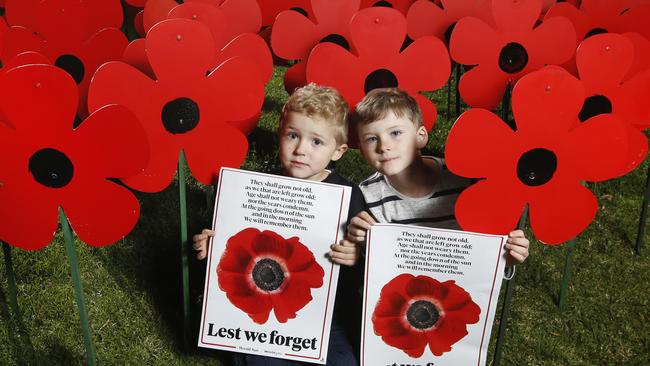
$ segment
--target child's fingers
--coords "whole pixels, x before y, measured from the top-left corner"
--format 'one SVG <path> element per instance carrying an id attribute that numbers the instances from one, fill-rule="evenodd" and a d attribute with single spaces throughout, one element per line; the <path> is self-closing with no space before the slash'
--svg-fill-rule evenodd
<path id="1" fill-rule="evenodd" d="M 340 265 L 352 266 L 356 263 L 357 257 L 355 254 L 352 254 L 342 253 L 334 251 L 330 251 L 329 256 L 331 260 L 335 263 L 342 264 Z"/>
<path id="2" fill-rule="evenodd" d="M 353 254 L 357 251 L 356 247 L 352 246 L 341 245 L 337 244 L 334 244 L 330 246 L 333 251 L 335 252 L 347 254 Z"/>

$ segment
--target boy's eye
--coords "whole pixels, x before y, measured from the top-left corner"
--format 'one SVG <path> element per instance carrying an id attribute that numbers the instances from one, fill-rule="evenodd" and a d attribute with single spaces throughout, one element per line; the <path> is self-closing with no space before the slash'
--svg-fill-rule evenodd
<path id="1" fill-rule="evenodd" d="M 319 139 L 313 139 L 313 141 L 314 145 L 318 146 L 324 143 L 323 142 L 323 141 Z"/>
<path id="2" fill-rule="evenodd" d="M 377 141 L 377 137 L 375 136 L 370 136 L 372 137 L 367 137 L 365 140 L 366 143 L 373 143 Z"/>
<path id="3" fill-rule="evenodd" d="M 402 131 L 400 130 L 393 130 L 395 131 L 391 131 L 391 135 L 396 136 L 398 136 L 402 134 Z"/>
<path id="4" fill-rule="evenodd" d="M 288 132 L 287 135 L 288 138 L 291 139 L 296 139 L 298 137 L 296 133 L 294 132 Z"/>

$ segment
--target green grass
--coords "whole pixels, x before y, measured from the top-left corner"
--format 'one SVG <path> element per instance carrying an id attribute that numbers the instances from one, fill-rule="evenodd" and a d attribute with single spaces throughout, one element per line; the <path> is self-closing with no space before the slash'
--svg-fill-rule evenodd
<path id="1" fill-rule="evenodd" d="M 556 305 L 566 249 L 562 246 L 545 246 L 533 240 L 530 257 L 518 270 L 503 358 L 503 365 L 649 365 L 650 359 L 650 235 L 645 235 L 646 247 L 641 257 L 634 254 L 638 214 L 647 168 L 646 164 L 627 176 L 608 182 L 588 185 L 600 199 L 601 208 L 595 222 L 579 237 L 576 245 L 566 310 L 561 313 Z M 140 364 L 145 365 L 228 365 L 223 353 L 197 349 L 183 350 L 181 333 L 181 303 L 178 238 L 178 202 L 176 184 L 165 191 L 154 195 L 137 194 L 142 206 L 141 218 L 136 228 L 127 238 L 107 248 L 92 248 L 77 241 L 77 247 L 89 315 L 99 364 L 106 365 Z M 23 316 L 22 323 L 11 317 L 4 261 L 0 264 L 0 365 L 72 365 L 85 363 L 83 342 L 62 237 L 58 233 L 54 242 L 42 251 L 32 252 L 13 250 L 14 265 L 18 284 L 18 298 Z M 275 134 L 280 109 L 287 96 L 282 87 L 282 68 L 277 68 L 274 78 L 267 88 L 267 95 L 260 123 L 249 139 L 249 156 L 243 168 L 266 171 L 277 168 L 277 140 Z M 208 225 L 211 220 L 202 186 L 189 178 L 188 207 L 191 234 Z M 435 100 L 440 114 L 425 153 L 441 155 L 451 123 L 446 115 L 446 89 L 427 95 Z M 335 166 L 341 173 L 358 182 L 371 172 L 356 151 L 351 151 Z M 191 260 L 191 275 L 194 323 L 198 323 L 199 309 L 196 300 L 202 291 L 204 271 L 202 265 Z"/>

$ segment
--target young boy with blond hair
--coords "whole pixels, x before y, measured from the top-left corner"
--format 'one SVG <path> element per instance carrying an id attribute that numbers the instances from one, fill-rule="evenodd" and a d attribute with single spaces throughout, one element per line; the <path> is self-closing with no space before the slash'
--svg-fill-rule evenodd
<path id="1" fill-rule="evenodd" d="M 349 186 L 352 190 L 348 220 L 365 209 L 365 203 L 358 187 L 333 171 L 326 169 L 330 162 L 339 160 L 347 150 L 348 110 L 345 101 L 334 89 L 318 86 L 313 83 L 297 89 L 289 98 L 283 108 L 278 131 L 279 141 L 279 159 L 282 166 L 281 175 L 296 178 Z M 358 364 L 358 339 L 360 332 L 360 295 L 357 291 L 361 283 L 360 269 L 353 267 L 341 267 L 330 336 L 327 365 L 346 366 L 354 366 Z M 333 262 L 347 266 L 353 266 L 358 256 L 358 246 L 351 242 L 344 240 L 332 245 L 328 256 Z M 233 358 L 234 365 L 307 365 L 306 363 L 253 355 L 236 354 Z M 215 231 L 206 229 L 193 237 L 193 247 L 197 252 L 197 259 L 206 259 L 208 238 L 215 236 Z M 356 340 L 354 347 L 349 339 Z"/>
<path id="2" fill-rule="evenodd" d="M 429 156 L 423 156 L 420 151 L 427 144 L 428 134 L 422 123 L 422 114 L 415 100 L 405 92 L 395 88 L 371 90 L 357 105 L 354 121 L 359 139 L 359 146 L 364 159 L 377 171 L 359 185 L 366 200 L 368 211 L 363 211 L 351 220 L 348 227 L 347 238 L 359 245 L 364 245 L 367 231 L 375 222 L 409 224 L 440 228 L 459 229 L 454 213 L 455 202 L 461 191 L 471 184 L 470 180 L 456 176 L 447 169 L 443 159 Z M 520 229 L 510 232 L 506 247 L 508 265 L 522 263 L 528 255 L 529 242 Z"/>

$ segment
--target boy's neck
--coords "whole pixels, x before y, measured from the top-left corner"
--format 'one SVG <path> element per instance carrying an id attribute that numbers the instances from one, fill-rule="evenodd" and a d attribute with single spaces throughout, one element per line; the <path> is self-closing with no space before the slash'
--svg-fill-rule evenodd
<path id="1" fill-rule="evenodd" d="M 425 159 L 420 155 L 412 161 L 414 162 L 401 172 L 391 176 L 386 176 L 391 186 L 400 193 L 406 196 L 415 198 L 427 195 L 433 190 L 436 179 L 435 174 L 436 168 L 435 161 L 429 162 L 429 159 Z"/>

